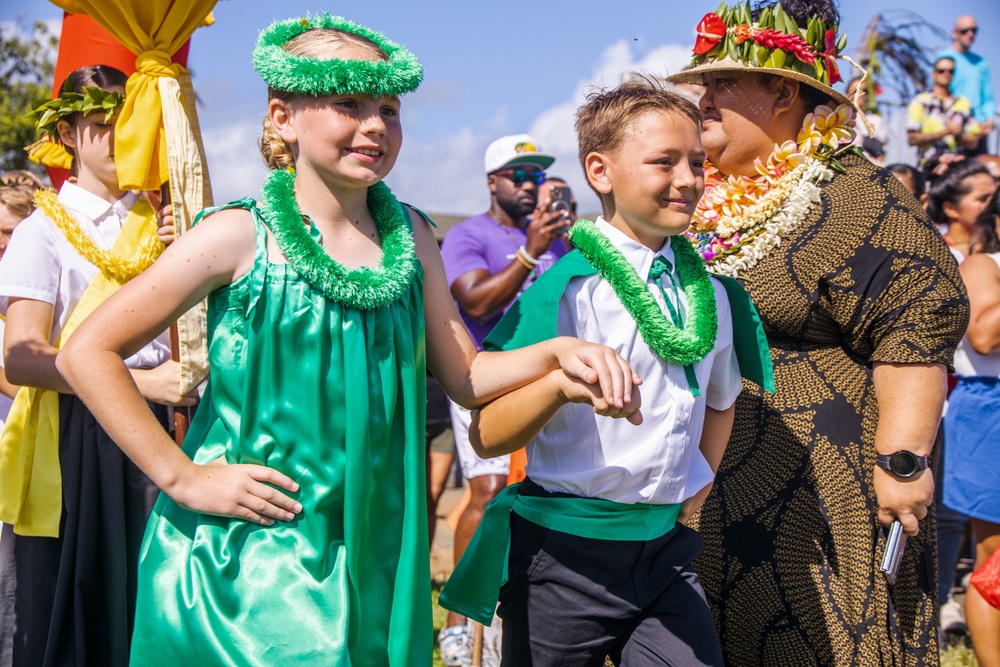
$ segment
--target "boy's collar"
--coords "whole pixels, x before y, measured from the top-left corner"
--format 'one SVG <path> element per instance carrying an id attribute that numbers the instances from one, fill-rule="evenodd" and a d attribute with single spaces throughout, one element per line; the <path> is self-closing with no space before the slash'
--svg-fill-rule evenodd
<path id="1" fill-rule="evenodd" d="M 621 230 L 614 226 L 600 215 L 595 222 L 596 228 L 605 235 L 614 246 L 619 250 L 640 276 L 644 277 L 648 274 L 654 258 L 658 255 L 664 257 L 673 265 L 675 264 L 674 254 L 669 242 L 669 237 L 665 242 L 662 248 L 658 251 L 654 251 L 630 237 Z"/>

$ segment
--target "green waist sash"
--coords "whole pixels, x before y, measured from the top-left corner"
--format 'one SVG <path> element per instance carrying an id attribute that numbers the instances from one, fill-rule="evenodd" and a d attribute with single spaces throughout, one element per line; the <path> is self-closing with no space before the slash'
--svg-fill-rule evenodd
<path id="1" fill-rule="evenodd" d="M 464 554 L 441 593 L 439 600 L 441 606 L 488 626 L 492 623 L 500 589 L 507 579 L 510 532 L 509 513 L 513 511 L 527 520 L 549 529 L 591 539 L 623 541 L 648 541 L 662 536 L 674 528 L 682 505 L 625 504 L 594 498 L 521 496 L 518 483 L 507 487 L 486 507 L 483 518 Z"/>

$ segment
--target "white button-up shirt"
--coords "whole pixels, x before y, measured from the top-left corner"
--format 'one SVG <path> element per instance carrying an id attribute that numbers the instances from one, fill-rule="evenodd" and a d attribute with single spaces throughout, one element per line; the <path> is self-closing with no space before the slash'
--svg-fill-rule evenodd
<path id="1" fill-rule="evenodd" d="M 0 314 L 6 317 L 10 298 L 25 298 L 52 304 L 54 311 L 49 343 L 55 345 L 72 312 L 99 270 L 78 254 L 53 221 L 39 209 L 16 226 L 0 265 Z M 131 192 L 112 204 L 77 185 L 67 182 L 61 187 L 58 197 L 59 201 L 98 247 L 106 250 L 112 247 L 136 198 Z M 130 368 L 153 368 L 170 359 L 170 333 L 166 332 L 125 361 Z"/>
<path id="2" fill-rule="evenodd" d="M 547 490 L 626 503 L 670 504 L 684 502 L 713 480 L 713 472 L 699 449 L 707 406 L 722 411 L 733 405 L 743 386 L 734 349 L 730 306 L 724 286 L 714 279 L 719 328 L 715 346 L 694 369 L 702 395 L 693 397 L 683 366 L 661 360 L 644 341 L 635 322 L 607 281 L 596 275 L 571 280 L 559 303 L 557 334 L 609 345 L 627 359 L 643 380 L 641 387 L 643 423 L 637 427 L 626 420 L 597 416 L 587 404 L 566 404 L 527 448 L 529 477 Z M 669 243 L 655 253 L 598 217 L 596 225 L 622 253 L 642 278 L 647 276 L 656 254 L 674 263 Z M 682 291 L 675 296 L 667 274 L 660 279 L 669 297 L 687 322 L 687 301 Z M 647 281 L 651 293 L 669 321 L 660 288 Z M 680 284 L 674 269 L 674 280 Z"/>

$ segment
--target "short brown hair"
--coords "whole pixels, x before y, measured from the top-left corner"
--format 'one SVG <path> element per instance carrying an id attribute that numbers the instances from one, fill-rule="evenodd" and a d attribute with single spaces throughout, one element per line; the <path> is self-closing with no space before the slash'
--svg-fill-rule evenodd
<path id="1" fill-rule="evenodd" d="M 29 216 L 34 210 L 33 194 L 37 188 L 23 184 L 14 184 L 10 185 L 0 186 L 0 205 L 4 206 L 13 216 L 21 220 Z"/>
<path id="2" fill-rule="evenodd" d="M 623 83 L 614 88 L 598 90 L 589 94 L 586 103 L 577 111 L 575 126 L 578 138 L 578 154 L 581 165 L 586 172 L 586 157 L 591 153 L 611 153 L 621 145 L 636 118 L 649 111 L 658 111 L 677 114 L 689 119 L 700 128 L 702 115 L 696 104 L 684 95 L 655 80 L 643 78 Z"/>

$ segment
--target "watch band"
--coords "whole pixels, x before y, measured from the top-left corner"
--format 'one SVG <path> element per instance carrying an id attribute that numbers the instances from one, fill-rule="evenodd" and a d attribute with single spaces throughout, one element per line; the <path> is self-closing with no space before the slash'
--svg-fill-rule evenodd
<path id="1" fill-rule="evenodd" d="M 907 478 L 911 477 L 919 472 L 928 468 L 928 456 L 919 456 L 907 450 L 899 450 L 891 454 L 881 454 L 877 455 L 876 464 L 881 468 L 900 478 Z"/>

